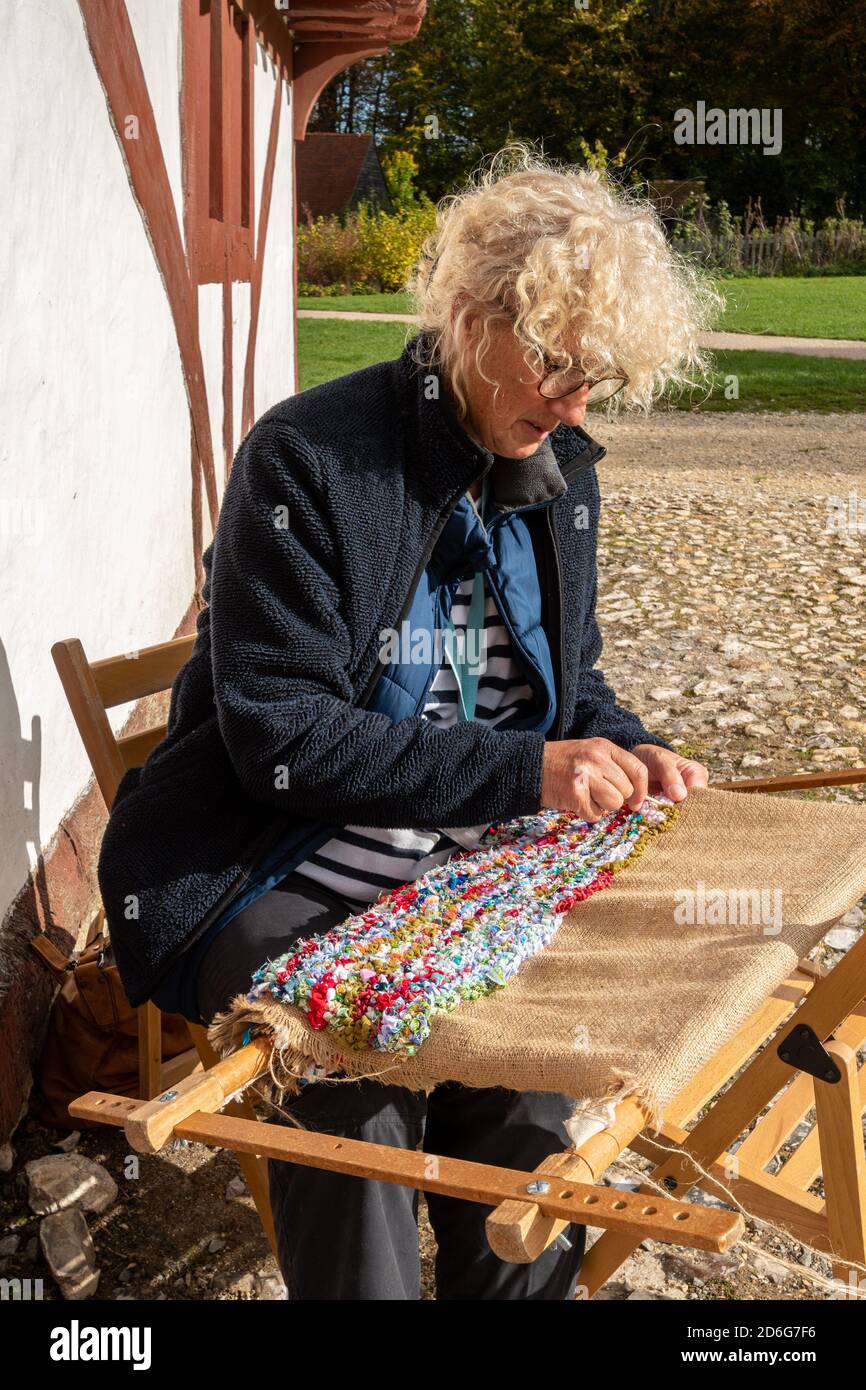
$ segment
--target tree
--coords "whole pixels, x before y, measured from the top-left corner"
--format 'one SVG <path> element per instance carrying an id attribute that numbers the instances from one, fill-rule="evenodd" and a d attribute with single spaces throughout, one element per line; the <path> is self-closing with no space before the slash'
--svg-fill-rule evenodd
<path id="1" fill-rule="evenodd" d="M 704 178 L 713 199 L 725 199 L 736 214 L 758 196 L 769 217 L 793 210 L 815 218 L 833 214 L 838 198 L 845 197 L 849 212 L 863 212 L 866 195 L 866 6 L 857 0 L 727 0 L 590 0 L 585 9 L 573 0 L 431 0 L 418 37 L 342 74 L 320 100 L 316 118 L 334 120 L 331 129 L 373 130 L 385 152 L 406 151 L 417 160 L 417 187 L 435 200 L 458 185 L 478 162 L 514 137 L 529 140 L 551 158 L 577 163 L 599 147 L 631 178 Z M 783 138 L 780 154 L 767 156 L 757 144 L 678 145 L 673 138 L 675 111 L 695 108 L 699 100 L 709 107 L 781 110 Z"/>

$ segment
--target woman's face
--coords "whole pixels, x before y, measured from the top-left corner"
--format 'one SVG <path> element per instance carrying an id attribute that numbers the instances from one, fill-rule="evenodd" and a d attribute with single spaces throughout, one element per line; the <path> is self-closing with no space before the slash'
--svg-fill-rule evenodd
<path id="1" fill-rule="evenodd" d="M 495 386 L 479 375 L 474 360 L 474 349 L 480 329 L 477 316 L 466 316 L 472 350 L 469 354 L 468 375 L 464 388 L 468 399 L 468 414 L 460 423 L 475 442 L 504 457 L 525 458 L 533 454 L 545 437 L 562 422 L 572 426 L 580 425 L 584 422 L 589 386 L 584 386 L 565 397 L 553 400 L 542 396 L 537 389 L 542 376 L 524 362 L 522 346 L 507 321 L 491 324 L 491 341 L 483 362 L 485 373 L 500 383 L 499 397 L 494 401 Z"/>

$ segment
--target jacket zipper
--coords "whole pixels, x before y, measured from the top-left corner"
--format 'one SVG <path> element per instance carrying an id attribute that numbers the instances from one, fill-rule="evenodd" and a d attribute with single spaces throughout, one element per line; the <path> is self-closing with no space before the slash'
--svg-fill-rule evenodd
<path id="1" fill-rule="evenodd" d="M 543 683 L 538 684 L 535 674 L 531 672 L 531 661 L 527 663 L 527 651 L 518 638 L 509 618 L 506 613 L 499 585 L 488 575 L 487 583 L 491 591 L 515 653 L 523 665 L 528 682 L 537 696 L 545 697 L 547 693 Z M 487 536 L 510 515 L 521 515 L 545 508 L 549 517 L 556 499 L 554 498 L 538 503 L 529 504 L 500 511 L 493 515 L 488 524 L 479 516 L 482 526 Z"/>
<path id="2" fill-rule="evenodd" d="M 464 493 L 482 479 L 492 466 L 492 461 L 488 461 L 480 474 L 467 485 L 452 495 L 437 524 L 429 537 L 406 598 L 396 622 L 398 631 L 408 613 L 418 585 L 431 557 L 436 544 L 448 520 Z M 365 707 L 372 694 L 386 665 L 379 656 L 375 669 L 359 702 L 360 707 Z"/>
<path id="3" fill-rule="evenodd" d="M 558 741 L 562 738 L 565 679 L 563 628 L 564 620 L 562 598 L 562 573 L 559 549 L 552 509 L 548 509 L 546 520 L 549 533 L 554 564 L 555 582 L 552 587 L 549 569 L 545 574 L 548 592 L 548 615 L 552 612 L 555 604 L 557 609 L 557 644 L 556 663 L 559 671 L 557 708 L 552 741 Z"/>

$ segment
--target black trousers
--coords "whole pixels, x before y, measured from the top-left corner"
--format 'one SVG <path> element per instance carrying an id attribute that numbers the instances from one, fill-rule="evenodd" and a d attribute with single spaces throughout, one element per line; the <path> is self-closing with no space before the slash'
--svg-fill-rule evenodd
<path id="1" fill-rule="evenodd" d="M 291 1300 L 419 1300 L 418 1190 L 270 1159 L 269 1184 L 281 1269 Z M 429 1095 L 364 1079 L 311 1083 L 283 1104 L 307 1129 L 531 1172 L 545 1157 L 567 1146 L 564 1124 L 574 1105 L 566 1096 L 554 1093 L 468 1088 L 454 1082 L 439 1084 Z M 492 1207 L 430 1192 L 426 1204 L 437 1244 L 435 1271 L 438 1300 L 518 1299 L 565 1300 L 573 1298 L 584 1253 L 586 1227 L 570 1226 L 566 1233 L 572 1249 L 549 1248 L 530 1265 L 502 1262 L 490 1249 L 483 1224 Z M 201 1015 L 209 1020 L 249 986 L 252 974 L 265 960 L 285 953 L 295 938 L 327 931 L 355 910 L 338 895 L 294 872 L 244 910 L 218 935 L 203 959 L 196 982 Z"/>

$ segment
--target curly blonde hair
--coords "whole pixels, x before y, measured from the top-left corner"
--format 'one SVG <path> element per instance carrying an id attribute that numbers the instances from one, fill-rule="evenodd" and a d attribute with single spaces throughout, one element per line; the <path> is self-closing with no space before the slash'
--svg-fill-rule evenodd
<path id="1" fill-rule="evenodd" d="M 599 171 L 556 163 L 534 153 L 527 143 L 516 140 L 497 152 L 461 192 L 443 197 L 436 207 L 436 227 L 423 242 L 419 259 L 406 285 L 422 330 L 412 342 L 413 357 L 424 369 L 445 371 L 461 412 L 467 411 L 465 315 L 480 312 L 482 331 L 475 350 L 475 366 L 484 379 L 499 387 L 482 369 L 494 321 L 510 322 L 525 348 L 524 361 L 540 375 L 544 358 L 568 368 L 578 361 L 589 375 L 627 375 L 628 383 L 607 407 L 613 413 L 621 407 L 646 411 L 667 386 L 694 386 L 708 377 L 711 362 L 698 344 L 698 333 L 711 324 L 723 300 L 706 271 L 684 259 L 667 241 L 661 221 L 650 202 Z"/>

